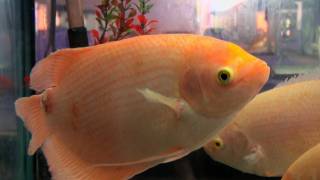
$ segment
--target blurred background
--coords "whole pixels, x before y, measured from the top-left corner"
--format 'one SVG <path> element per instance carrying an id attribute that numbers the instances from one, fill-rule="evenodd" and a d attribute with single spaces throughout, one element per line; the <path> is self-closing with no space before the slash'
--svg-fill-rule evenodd
<path id="1" fill-rule="evenodd" d="M 164 33 L 190 33 L 210 36 L 234 42 L 253 54 L 266 61 L 271 67 L 272 71 L 270 79 L 262 91 L 264 91 L 273 87 L 282 80 L 300 73 L 308 72 L 320 65 L 320 0 L 314 0 L 167 0 L 150 0 L 153 5 L 146 17 L 156 21 L 154 29 L 151 33 L 155 34 Z M 15 116 L 14 107 L 14 102 L 17 97 L 28 95 L 32 93 L 27 87 L 31 68 L 36 61 L 40 60 L 54 50 L 69 47 L 68 32 L 69 27 L 65 0 L 37 0 L 33 1 L 13 0 L 0 0 L 0 134 L 0 179 L 48 179 L 50 175 L 47 170 L 46 162 L 40 152 L 36 157 L 27 157 L 26 150 L 29 135 L 23 127 L 23 123 Z M 184 179 L 188 180 L 197 179 L 215 179 L 219 180 L 238 179 L 280 179 L 278 178 L 263 178 L 242 173 L 213 161 L 201 149 L 182 159 L 168 164 L 160 165 L 137 176 L 133 179 Z M 84 25 L 87 31 L 87 37 L 91 46 L 95 44 L 94 30 L 99 31 L 99 23 L 97 19 L 97 5 L 101 4 L 101 0 L 83 0 Z"/>

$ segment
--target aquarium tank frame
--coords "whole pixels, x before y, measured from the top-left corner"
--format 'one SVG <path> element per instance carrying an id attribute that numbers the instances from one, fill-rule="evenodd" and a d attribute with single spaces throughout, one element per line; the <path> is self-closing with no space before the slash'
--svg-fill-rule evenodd
<path id="1" fill-rule="evenodd" d="M 23 96 L 29 96 L 34 93 L 26 86 L 24 84 L 25 77 L 29 77 L 28 76 L 32 68 L 35 63 L 35 20 L 34 1 L 32 0 L 27 1 L 23 0 L 16 0 L 16 7 L 15 7 L 17 15 L 15 18 L 17 18 L 15 22 L 20 22 L 16 24 L 17 30 L 17 38 L 22 41 L 19 43 L 20 49 L 21 50 L 16 53 L 20 53 L 20 58 L 18 59 L 22 62 L 16 64 L 18 81 L 17 84 L 20 84 L 20 88 L 17 89 L 17 95 L 22 97 Z M 35 174 L 37 174 L 35 167 L 35 158 L 27 155 L 27 150 L 28 146 L 31 135 L 27 131 L 24 126 L 23 122 L 17 117 L 18 147 L 19 150 L 18 155 L 18 160 L 17 179 L 31 180 L 35 179 Z"/>

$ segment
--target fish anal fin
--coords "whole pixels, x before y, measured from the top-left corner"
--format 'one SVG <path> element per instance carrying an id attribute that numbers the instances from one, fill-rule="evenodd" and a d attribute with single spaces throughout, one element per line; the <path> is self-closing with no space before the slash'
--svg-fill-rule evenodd
<path id="1" fill-rule="evenodd" d="M 66 73 L 68 73 L 68 67 L 69 67 L 83 56 L 83 53 L 91 49 L 89 48 L 79 48 L 75 49 L 66 49 L 60 50 L 51 54 L 36 64 L 34 68 L 32 70 L 30 77 L 30 88 L 31 88 L 39 92 L 50 87 L 55 87 Z"/>
<path id="2" fill-rule="evenodd" d="M 33 155 L 38 148 L 43 144 L 46 139 L 50 134 L 49 128 L 48 128 L 45 117 L 45 113 L 42 108 L 41 105 L 41 101 L 42 95 L 33 95 L 35 96 L 28 97 L 24 97 L 17 100 L 16 100 L 15 104 L 16 114 L 23 120 L 25 125 L 27 129 L 31 132 L 32 136 L 31 140 L 29 144 L 28 154 Z"/>
<path id="3" fill-rule="evenodd" d="M 251 148 L 251 153 L 247 155 L 243 158 L 249 165 L 254 165 L 256 164 L 264 158 L 264 154 L 262 150 L 262 147 L 260 145 L 256 145 Z"/>
<path id="4" fill-rule="evenodd" d="M 65 146 L 61 142 L 55 135 L 51 135 L 44 145 L 42 149 L 44 153 L 49 165 L 49 169 L 52 175 L 53 179 L 58 180 L 118 180 L 127 179 L 137 174 L 142 172 L 151 167 L 157 164 L 156 162 L 148 162 L 129 165 L 119 166 L 98 165 L 100 164 L 96 165 L 90 163 L 83 160 L 78 156 L 73 153 Z"/>

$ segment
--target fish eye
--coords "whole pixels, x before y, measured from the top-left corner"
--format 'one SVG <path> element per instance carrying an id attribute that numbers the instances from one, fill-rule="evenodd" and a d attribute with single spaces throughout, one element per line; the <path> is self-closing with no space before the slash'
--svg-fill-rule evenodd
<path id="1" fill-rule="evenodd" d="M 222 139 L 218 138 L 215 138 L 213 141 L 214 147 L 218 149 L 220 149 L 224 147 L 224 145 Z"/>
<path id="2" fill-rule="evenodd" d="M 229 68 L 224 68 L 218 71 L 218 82 L 222 85 L 227 85 L 231 82 L 232 78 L 232 70 Z"/>

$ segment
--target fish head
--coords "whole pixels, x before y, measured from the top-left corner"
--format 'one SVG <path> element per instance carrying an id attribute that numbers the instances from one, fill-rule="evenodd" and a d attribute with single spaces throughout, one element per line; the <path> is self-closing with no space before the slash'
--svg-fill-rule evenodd
<path id="1" fill-rule="evenodd" d="M 243 157 L 249 153 L 250 153 L 250 148 L 251 144 L 249 140 L 246 135 L 242 132 L 240 128 L 232 123 L 230 124 L 229 124 L 224 128 L 204 146 L 204 149 L 209 156 L 214 160 L 218 162 L 222 163 L 234 168 L 239 169 L 239 167 L 243 167 L 248 165 L 246 163 L 243 158 Z"/>
<path id="2" fill-rule="evenodd" d="M 180 84 L 180 93 L 185 100 L 191 105 L 191 107 L 201 114 L 207 117 L 216 117 L 216 118 L 229 116 L 238 111 L 254 97 L 258 93 L 269 78 L 270 68 L 264 61 L 248 53 L 243 49 L 232 43 L 212 38 L 201 41 L 201 39 L 186 52 L 188 61 Z"/>

